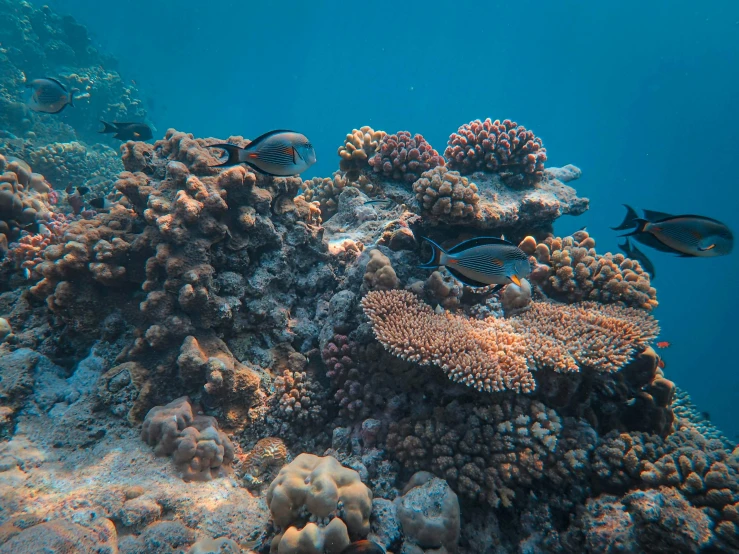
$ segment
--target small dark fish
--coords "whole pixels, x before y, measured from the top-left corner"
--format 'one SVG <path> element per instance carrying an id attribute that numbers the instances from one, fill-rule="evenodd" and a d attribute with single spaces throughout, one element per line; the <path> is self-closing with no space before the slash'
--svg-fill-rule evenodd
<path id="1" fill-rule="evenodd" d="M 383 198 L 381 199 L 376 199 L 370 200 L 365 202 L 364 205 L 377 204 L 379 204 L 390 205 L 395 203 L 395 201 L 389 198 Z"/>
<path id="2" fill-rule="evenodd" d="M 76 194 L 67 197 L 67 201 L 72 208 L 75 215 L 78 215 L 83 210 L 84 202 L 80 196 Z"/>
<path id="3" fill-rule="evenodd" d="M 653 264 L 644 253 L 635 246 L 631 244 L 628 238 L 626 238 L 624 244 L 619 244 L 619 248 L 623 251 L 628 258 L 638 261 L 644 270 L 649 274 L 652 280 L 656 277 L 656 271 Z"/>
<path id="4" fill-rule="evenodd" d="M 132 140 L 135 141 L 145 141 L 153 138 L 153 133 L 150 127 L 144 123 L 126 122 L 113 122 L 112 124 L 101 120 L 105 128 L 98 133 L 105 134 L 115 133 L 112 137 L 124 141 Z"/>
<path id="5" fill-rule="evenodd" d="M 709 412 L 707 411 L 703 411 L 702 410 L 701 415 L 703 418 L 705 420 L 710 422 L 711 421 L 711 417 Z"/>
<path id="6" fill-rule="evenodd" d="M 340 554 L 385 554 L 385 550 L 375 542 L 368 540 L 361 540 L 353 542 L 343 549 Z"/>
<path id="7" fill-rule="evenodd" d="M 286 130 L 275 130 L 262 135 L 243 148 L 230 144 L 220 144 L 208 145 L 209 148 L 219 148 L 225 150 L 228 156 L 226 160 L 212 167 L 230 166 L 245 163 L 259 173 L 274 176 L 290 176 L 302 173 L 316 162 L 316 157 L 314 149 L 308 138 L 297 132 Z"/>
<path id="8" fill-rule="evenodd" d="M 77 194 L 81 196 L 86 194 L 91 190 L 87 187 L 83 186 L 79 187 L 76 187 Z M 70 185 L 64 190 L 67 194 L 71 195 L 75 189 L 74 185 Z"/>
<path id="9" fill-rule="evenodd" d="M 74 107 L 74 93 L 78 92 L 78 89 L 74 89 L 68 90 L 62 83 L 55 79 L 51 78 L 41 78 L 26 83 L 26 87 L 31 89 L 31 94 L 25 104 L 32 110 L 37 112 L 53 114 L 59 113 L 68 105 Z"/>
<path id="10" fill-rule="evenodd" d="M 527 255 L 513 244 L 501 238 L 489 237 L 480 237 L 461 242 L 447 251 L 426 237 L 421 237 L 432 245 L 432 259 L 419 267 L 425 269 L 435 269 L 443 265 L 459 282 L 472 287 L 483 287 L 495 284 L 494 292 L 510 283 L 521 286 L 521 280 L 527 277 L 531 272 L 531 266 Z"/>
<path id="11" fill-rule="evenodd" d="M 88 202 L 91 206 L 97 210 L 104 210 L 109 209 L 113 205 L 107 198 L 103 197 L 99 197 L 93 199 Z"/>
<path id="12" fill-rule="evenodd" d="M 715 257 L 729 254 L 733 248 L 733 235 L 730 229 L 723 223 L 717 220 L 697 215 L 680 215 L 676 216 L 659 212 L 644 210 L 645 218 L 637 218 L 633 221 L 637 226 L 633 231 L 622 236 L 642 237 L 649 236 L 656 240 L 666 249 L 683 257 Z"/>

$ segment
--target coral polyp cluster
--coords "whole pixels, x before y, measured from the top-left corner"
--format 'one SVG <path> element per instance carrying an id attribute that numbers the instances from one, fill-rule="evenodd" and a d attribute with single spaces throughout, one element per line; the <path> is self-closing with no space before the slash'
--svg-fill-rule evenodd
<path id="1" fill-rule="evenodd" d="M 359 129 L 354 129 L 351 134 L 347 134 L 344 144 L 339 148 L 338 153 L 340 160 L 340 170 L 346 173 L 348 178 L 355 180 L 363 170 L 369 167 L 369 161 L 374 157 L 387 133 L 383 131 L 376 131 L 368 126 L 364 126 Z"/>
<path id="2" fill-rule="evenodd" d="M 532 186 L 542 180 L 544 175 L 544 163 L 547 159 L 546 152 L 541 140 L 531 131 L 509 119 L 493 121 L 488 117 L 485 121 L 475 120 L 460 127 L 457 132 L 451 134 L 444 154 L 449 168 L 466 175 L 478 171 L 486 171 L 500 174 L 504 181 L 511 186 Z"/>
<path id="3" fill-rule="evenodd" d="M 401 131 L 396 134 L 382 136 L 379 145 L 379 151 L 368 160 L 374 172 L 396 181 L 412 183 L 418 179 L 422 173 L 435 167 L 444 165 L 444 160 L 420 134 L 411 135 L 409 131 Z"/>

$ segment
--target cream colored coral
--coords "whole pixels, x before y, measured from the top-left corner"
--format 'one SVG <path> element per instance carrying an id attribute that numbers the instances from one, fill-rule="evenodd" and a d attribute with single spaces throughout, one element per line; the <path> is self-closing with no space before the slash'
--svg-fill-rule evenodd
<path id="1" fill-rule="evenodd" d="M 335 517 L 327 526 L 321 527 L 313 523 L 309 523 L 303 528 L 289 527 L 284 533 L 277 536 L 273 541 L 270 552 L 280 554 L 341 554 L 350 543 L 350 541 L 346 527 L 342 520 Z"/>
<path id="2" fill-rule="evenodd" d="M 372 494 L 369 488 L 364 485 L 356 471 L 342 466 L 336 459 L 330 456 L 320 457 L 311 454 L 303 453 L 296 457 L 294 461 L 283 467 L 268 489 L 266 499 L 274 521 L 279 528 L 285 529 L 300 522 L 305 510 L 312 516 L 320 520 L 333 516 L 340 518 L 344 523 L 350 535 L 365 537 L 369 531 L 369 518 L 372 502 Z"/>
<path id="3" fill-rule="evenodd" d="M 367 264 L 364 276 L 364 283 L 368 290 L 389 290 L 399 287 L 399 281 L 388 257 L 383 254 L 380 250 L 374 249 L 369 252 L 370 259 Z"/>
<path id="4" fill-rule="evenodd" d="M 413 189 L 424 210 L 429 211 L 435 216 L 447 216 L 451 219 L 459 219 L 472 218 L 476 213 L 480 199 L 477 187 L 474 183 L 470 183 L 466 177 L 462 177 L 458 172 L 450 170 L 444 166 L 440 166 L 423 173 L 421 178 L 413 184 Z"/>
<path id="5" fill-rule="evenodd" d="M 381 141 L 386 134 L 384 131 L 376 131 L 368 126 L 363 126 L 359 130 L 353 129 L 352 133 L 346 135 L 345 143 L 338 148 L 338 155 L 341 157 L 340 166 L 341 171 L 356 173 L 369 166 L 368 161 L 377 151 Z"/>
<path id="6" fill-rule="evenodd" d="M 434 364 L 442 368 L 452 380 L 488 392 L 507 390 L 530 393 L 536 385 L 530 369 L 547 368 L 560 372 L 577 371 L 582 367 L 602 371 L 616 371 L 622 368 L 636 352 L 644 350 L 660 331 L 656 320 L 643 311 L 614 305 L 604 306 L 593 303 L 571 305 L 536 302 L 519 315 L 505 320 L 493 318 L 474 320 L 448 313 L 436 314 L 429 305 L 421 303 L 411 291 L 372 291 L 363 298 L 362 305 L 371 322 L 378 341 L 398 357 L 424 365 Z"/>

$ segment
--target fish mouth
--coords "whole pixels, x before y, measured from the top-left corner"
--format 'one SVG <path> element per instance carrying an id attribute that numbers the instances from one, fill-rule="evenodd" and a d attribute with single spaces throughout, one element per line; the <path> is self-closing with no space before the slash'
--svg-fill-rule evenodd
<path id="1" fill-rule="evenodd" d="M 516 285 L 520 287 L 521 285 L 521 280 L 515 275 L 511 276 L 508 278 Z"/>

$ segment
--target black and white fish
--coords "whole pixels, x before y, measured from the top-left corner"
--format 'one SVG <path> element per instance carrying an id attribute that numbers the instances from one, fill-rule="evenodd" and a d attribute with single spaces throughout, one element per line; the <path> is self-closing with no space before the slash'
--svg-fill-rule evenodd
<path id="1" fill-rule="evenodd" d="M 316 155 L 313 147 L 308 138 L 297 132 L 286 130 L 275 130 L 264 134 L 252 141 L 244 148 L 227 143 L 208 145 L 209 148 L 219 148 L 225 150 L 227 154 L 227 159 L 214 167 L 230 166 L 244 163 L 259 173 L 274 176 L 290 176 L 300 174 L 316 163 Z"/>
<path id="2" fill-rule="evenodd" d="M 73 89 L 69 90 L 58 80 L 51 78 L 40 78 L 26 83 L 26 87 L 30 89 L 31 93 L 26 101 L 26 105 L 32 110 L 37 112 L 53 114 L 60 113 L 67 105 L 74 106 L 74 95 L 79 89 Z"/>
<path id="3" fill-rule="evenodd" d="M 531 267 L 528 255 L 511 243 L 501 238 L 489 237 L 480 237 L 464 241 L 456 245 L 447 251 L 428 238 L 422 237 L 425 241 L 429 242 L 433 250 L 431 259 L 420 267 L 426 269 L 435 269 L 443 265 L 459 282 L 472 287 L 483 287 L 491 285 L 497 285 L 492 291 L 497 291 L 505 285 L 512 283 L 521 286 L 522 279 L 528 277 L 531 272 Z"/>
<path id="4" fill-rule="evenodd" d="M 643 210 L 644 218 L 634 217 L 635 211 L 627 205 L 627 215 L 623 223 L 614 229 L 619 230 L 627 229 L 632 225 L 636 226 L 632 231 L 621 236 L 633 237 L 641 243 L 661 251 L 674 253 L 684 257 L 715 257 L 729 254 L 733 249 L 734 240 L 732 231 L 723 223 L 714 219 L 698 215 L 675 215 L 649 210 Z"/>
<path id="5" fill-rule="evenodd" d="M 144 123 L 126 122 L 118 122 L 108 123 L 102 120 L 100 121 L 104 124 L 104 129 L 98 133 L 105 134 L 109 134 L 114 133 L 113 138 L 125 141 L 145 141 L 153 138 L 153 133 L 150 127 Z"/>

